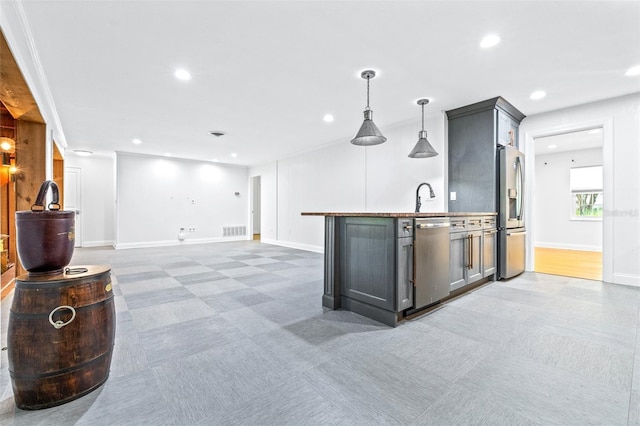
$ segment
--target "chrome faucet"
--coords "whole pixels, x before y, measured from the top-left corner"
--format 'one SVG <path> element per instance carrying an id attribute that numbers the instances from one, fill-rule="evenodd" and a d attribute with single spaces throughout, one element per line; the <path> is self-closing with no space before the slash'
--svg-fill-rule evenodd
<path id="1" fill-rule="evenodd" d="M 417 187 L 416 194 L 416 207 L 415 212 L 418 213 L 420 212 L 421 203 L 421 199 L 419 195 L 420 188 L 425 185 L 429 187 L 430 193 L 430 198 L 435 198 L 435 194 L 430 184 L 428 183 L 422 183 Z"/>

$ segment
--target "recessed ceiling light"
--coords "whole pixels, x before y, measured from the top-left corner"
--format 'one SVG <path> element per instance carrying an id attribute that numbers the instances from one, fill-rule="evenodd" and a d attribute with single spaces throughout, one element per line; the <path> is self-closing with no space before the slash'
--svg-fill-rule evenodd
<path id="1" fill-rule="evenodd" d="M 142 143 L 142 141 L 141 140 L 136 138 L 137 139 L 133 139 L 132 142 L 134 144 L 138 145 Z"/>
<path id="2" fill-rule="evenodd" d="M 79 156 L 88 157 L 92 155 L 92 151 L 84 150 L 74 150 L 74 153 Z"/>
<path id="3" fill-rule="evenodd" d="M 493 46 L 497 45 L 500 41 L 500 37 L 496 35 L 493 34 L 485 36 L 480 43 L 480 47 L 485 48 L 493 47 Z"/>
<path id="4" fill-rule="evenodd" d="M 546 148 L 551 149 L 556 149 L 557 147 L 557 145 L 553 144 L 551 144 Z"/>
<path id="5" fill-rule="evenodd" d="M 640 65 L 637 65 L 630 68 L 625 72 L 625 76 L 636 76 L 640 75 Z"/>
<path id="6" fill-rule="evenodd" d="M 236 158 L 238 156 L 237 153 L 231 153 L 231 157 Z"/>
<path id="7" fill-rule="evenodd" d="M 226 133 L 226 132 L 219 130 L 212 130 L 208 132 L 208 133 L 213 136 L 218 137 L 224 136 Z"/>
<path id="8" fill-rule="evenodd" d="M 174 76 L 179 79 L 182 80 L 189 80 L 191 79 L 191 75 L 187 70 L 183 69 L 178 69 L 174 72 Z"/>
<path id="9" fill-rule="evenodd" d="M 530 96 L 530 99 L 535 100 L 539 100 L 545 97 L 546 95 L 547 94 L 543 91 L 539 90 L 538 91 L 534 91 Z"/>
<path id="10" fill-rule="evenodd" d="M 325 116 L 324 114 L 323 120 L 328 123 L 333 122 L 334 120 L 334 116 L 331 114 L 326 114 Z"/>

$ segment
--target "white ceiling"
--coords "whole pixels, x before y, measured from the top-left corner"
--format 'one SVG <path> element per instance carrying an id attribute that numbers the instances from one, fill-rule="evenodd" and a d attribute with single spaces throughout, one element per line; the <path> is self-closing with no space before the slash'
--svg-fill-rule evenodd
<path id="1" fill-rule="evenodd" d="M 432 100 L 425 109 L 428 116 L 500 95 L 528 115 L 640 91 L 640 77 L 624 77 L 625 70 L 640 63 L 640 1 L 631 1 L 213 1 L 94 1 L 23 0 L 23 7 L 70 149 L 86 149 L 96 152 L 126 151 L 224 162 L 245 165 L 260 164 L 337 141 L 347 143 L 361 125 L 367 84 L 359 76 L 361 70 L 371 68 L 379 72 L 371 82 L 371 104 L 376 124 L 381 128 L 414 121 L 416 132 L 420 125 L 420 109 L 414 101 L 423 96 Z M 480 39 L 491 32 L 500 35 L 501 43 L 490 49 L 479 48 Z M 172 74 L 179 66 L 188 69 L 194 77 L 189 81 L 178 81 Z M 548 96 L 538 102 L 528 99 L 534 90 L 545 90 Z M 218 139 L 208 134 L 209 130 L 223 130 L 228 134 Z M 333 124 L 322 121 L 327 112 L 336 116 Z M 131 143 L 135 137 L 144 141 L 140 146 Z"/>
<path id="2" fill-rule="evenodd" d="M 535 151 L 536 155 L 553 154 L 560 152 L 573 151 L 588 149 L 599 148 L 603 147 L 603 137 L 602 128 L 597 128 L 586 130 L 566 133 L 543 137 L 535 138 Z"/>

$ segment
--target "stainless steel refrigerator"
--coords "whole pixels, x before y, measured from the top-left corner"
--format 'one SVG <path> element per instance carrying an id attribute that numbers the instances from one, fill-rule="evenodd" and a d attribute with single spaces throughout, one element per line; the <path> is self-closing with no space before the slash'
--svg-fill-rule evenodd
<path id="1" fill-rule="evenodd" d="M 499 265 L 498 278 L 501 279 L 513 277 L 525 271 L 525 244 L 526 230 L 524 214 L 524 167 L 525 159 L 524 154 L 512 146 L 507 145 L 498 147 L 499 182 L 498 187 L 498 241 Z"/>

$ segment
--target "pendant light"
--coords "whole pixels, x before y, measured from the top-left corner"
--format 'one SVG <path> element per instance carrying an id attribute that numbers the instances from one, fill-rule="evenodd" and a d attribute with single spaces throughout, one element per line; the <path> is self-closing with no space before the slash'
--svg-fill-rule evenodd
<path id="1" fill-rule="evenodd" d="M 372 119 L 372 111 L 369 106 L 369 80 L 375 77 L 375 71 L 371 70 L 366 70 L 361 73 L 361 77 L 367 80 L 367 105 L 364 114 L 364 122 L 355 136 L 351 141 L 352 144 L 362 146 L 366 146 L 377 145 L 385 142 L 386 138 L 381 133 L 375 124 Z"/>
<path id="2" fill-rule="evenodd" d="M 437 151 L 434 149 L 427 139 L 427 133 L 424 129 L 424 105 L 429 103 L 429 99 L 418 99 L 417 104 L 422 106 L 422 129 L 419 133 L 419 139 L 415 146 L 408 156 L 411 158 L 424 158 L 433 157 L 438 155 Z"/>

